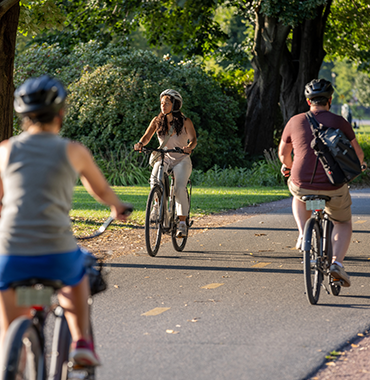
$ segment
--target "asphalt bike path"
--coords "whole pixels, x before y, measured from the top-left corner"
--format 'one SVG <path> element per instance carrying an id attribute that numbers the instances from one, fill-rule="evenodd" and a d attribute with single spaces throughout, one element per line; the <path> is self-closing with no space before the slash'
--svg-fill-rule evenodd
<path id="1" fill-rule="evenodd" d="M 185 380 L 189 379 L 216 380 L 220 379 L 285 380 L 310 379 L 325 361 L 325 357 L 330 351 L 337 350 L 370 327 L 370 233 L 370 190 L 352 190 L 353 232 L 350 248 L 344 263 L 352 282 L 351 288 L 342 288 L 339 297 L 328 295 L 322 287 L 318 306 L 309 305 L 304 292 L 302 253 L 294 248 L 297 232 L 290 206 L 267 214 L 255 215 L 239 222 L 198 234 L 189 239 L 184 252 L 176 252 L 170 243 L 162 244 L 157 257 L 153 258 L 142 252 L 115 259 L 110 262 L 109 289 L 96 297 L 93 307 L 93 317 L 98 353 L 104 365 L 98 369 L 98 379 L 138 379 Z"/>

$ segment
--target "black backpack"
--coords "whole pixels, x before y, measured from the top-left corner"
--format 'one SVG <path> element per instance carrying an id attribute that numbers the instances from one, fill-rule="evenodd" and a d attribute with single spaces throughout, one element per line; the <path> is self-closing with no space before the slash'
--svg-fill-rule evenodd
<path id="1" fill-rule="evenodd" d="M 326 127 L 318 122 L 309 110 L 306 115 L 310 125 L 314 138 L 311 143 L 311 145 L 317 157 L 314 171 L 311 180 L 312 184 L 317 168 L 319 159 L 324 168 L 326 174 L 330 181 L 334 185 L 342 185 L 351 181 L 362 173 L 361 165 L 356 153 L 350 142 L 341 130 Z"/>

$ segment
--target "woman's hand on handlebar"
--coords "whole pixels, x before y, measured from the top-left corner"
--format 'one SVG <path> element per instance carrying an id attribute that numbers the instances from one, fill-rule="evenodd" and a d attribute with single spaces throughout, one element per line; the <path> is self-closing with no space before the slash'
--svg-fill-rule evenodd
<path id="1" fill-rule="evenodd" d="M 143 144 L 140 140 L 139 142 L 137 142 L 134 146 L 134 150 L 137 151 L 141 152 L 144 145 Z"/>
<path id="2" fill-rule="evenodd" d="M 192 152 L 192 149 L 187 146 L 184 146 L 182 149 L 184 153 L 189 154 L 189 156 Z"/>
<path id="3" fill-rule="evenodd" d="M 127 218 L 132 212 L 134 208 L 133 205 L 132 205 L 128 203 L 122 203 L 118 206 L 111 206 L 111 216 L 115 219 L 125 221 Z"/>

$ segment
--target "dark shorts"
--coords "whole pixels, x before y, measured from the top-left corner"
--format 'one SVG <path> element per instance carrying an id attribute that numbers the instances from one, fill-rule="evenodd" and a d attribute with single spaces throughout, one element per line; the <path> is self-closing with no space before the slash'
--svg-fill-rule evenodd
<path id="1" fill-rule="evenodd" d="M 86 252 L 79 248 L 74 251 L 65 253 L 52 254 L 32 256 L 12 255 L 0 255 L 0 290 L 6 290 L 12 282 L 34 278 L 56 280 L 60 280 L 67 286 L 73 286 L 78 284 L 82 279 L 85 273 L 85 258 Z"/>
<path id="2" fill-rule="evenodd" d="M 301 188 L 292 183 L 292 181 L 288 180 L 289 189 L 292 195 L 300 199 L 305 195 L 317 194 L 318 195 L 326 195 L 331 197 L 330 201 L 326 203 L 325 211 L 333 221 L 342 222 L 346 222 L 352 219 L 351 209 L 351 203 L 352 205 L 351 197 L 349 191 L 348 185 L 344 184 L 341 188 L 334 190 L 312 190 Z"/>

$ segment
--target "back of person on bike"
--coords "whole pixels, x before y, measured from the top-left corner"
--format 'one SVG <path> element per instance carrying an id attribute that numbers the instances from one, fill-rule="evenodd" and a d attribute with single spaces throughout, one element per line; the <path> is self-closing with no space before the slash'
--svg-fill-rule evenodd
<path id="1" fill-rule="evenodd" d="M 334 278 L 343 280 L 343 286 L 350 286 L 350 279 L 343 267 L 343 261 L 349 247 L 352 232 L 351 211 L 352 203 L 347 183 L 341 186 L 335 186 L 330 183 L 321 164 L 318 164 L 316 173 L 311 184 L 316 161 L 316 157 L 311 146 L 313 135 L 305 113 L 301 113 L 291 118 L 284 129 L 279 147 L 279 157 L 283 165 L 281 171 L 286 176 L 291 169 L 291 174 L 287 184 L 293 196 L 292 206 L 293 214 L 299 230 L 299 235 L 296 246 L 297 250 L 301 248 L 305 223 L 311 217 L 311 211 L 307 211 L 304 203 L 301 199 L 303 195 L 317 194 L 330 196 L 331 200 L 327 202 L 325 210 L 334 224 L 332 235 L 333 259 L 330 272 Z M 355 150 L 361 164 L 363 164 L 364 154 L 356 139 L 355 134 L 350 124 L 344 118 L 329 111 L 334 90 L 330 82 L 323 79 L 315 79 L 306 85 L 304 93 L 311 111 L 316 119 L 325 126 L 341 130 L 350 141 Z M 294 161 L 291 155 L 294 151 Z"/>
<path id="2" fill-rule="evenodd" d="M 88 300 L 90 292 L 84 264 L 86 254 L 78 247 L 72 232 L 69 213 L 71 207 L 73 191 L 78 175 L 86 188 L 98 201 L 111 206 L 111 215 L 115 218 L 125 221 L 124 213 L 128 205 L 123 204 L 109 186 L 99 169 L 95 164 L 89 150 L 79 143 L 72 142 L 59 136 L 65 110 L 66 91 L 59 81 L 46 75 L 37 78 L 29 79 L 16 90 L 14 104 L 15 110 L 22 118 L 23 133 L 0 143 L 0 197 L 2 204 L 0 223 L 0 322 L 1 344 L 3 344 L 6 331 L 13 320 L 22 315 L 30 316 L 28 308 L 16 306 L 15 291 L 8 286 L 13 282 L 33 278 L 63 281 L 66 286 L 60 290 L 58 296 L 60 304 L 65 309 L 65 314 L 73 340 L 71 358 L 76 364 L 96 366 L 100 364 L 94 349 L 90 333 Z"/>
<path id="3" fill-rule="evenodd" d="M 165 157 L 165 171 L 172 169 L 175 178 L 174 189 L 176 204 L 176 209 L 180 222 L 177 233 L 178 238 L 187 236 L 187 229 L 186 220 L 189 210 L 189 204 L 187 196 L 186 187 L 187 183 L 192 171 L 192 163 L 189 156 L 197 145 L 197 141 L 195 129 L 191 120 L 185 117 L 180 110 L 183 102 L 181 95 L 176 91 L 172 89 L 167 89 L 160 94 L 161 112 L 152 121 L 144 134 L 138 143 L 134 145 L 134 149 L 140 151 L 142 147 L 148 144 L 156 132 L 160 143 L 164 141 L 173 125 L 173 131 L 166 145 L 169 150 L 178 147 L 182 148 L 184 152 L 190 154 L 174 153 L 167 153 Z M 151 186 L 155 185 L 153 179 L 157 177 L 160 164 L 160 160 L 154 164 L 151 177 Z"/>

